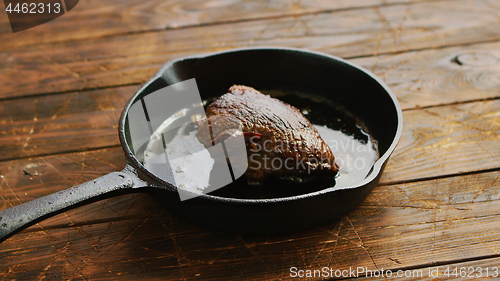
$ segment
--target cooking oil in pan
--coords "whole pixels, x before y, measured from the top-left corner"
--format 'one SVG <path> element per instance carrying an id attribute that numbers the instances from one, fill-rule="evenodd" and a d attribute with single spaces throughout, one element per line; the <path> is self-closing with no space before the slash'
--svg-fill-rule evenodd
<path id="1" fill-rule="evenodd" d="M 166 168 L 169 173 L 175 177 L 175 182 L 179 188 L 183 188 L 196 193 L 208 193 L 221 196 L 235 198 L 274 198 L 298 195 L 324 189 L 332 186 L 339 187 L 352 186 L 361 181 L 368 175 L 373 164 L 378 158 L 378 151 L 376 142 L 369 133 L 362 121 L 357 118 L 340 106 L 322 98 L 298 93 L 286 93 L 275 91 L 262 91 L 298 108 L 314 125 L 323 139 L 330 147 L 335 156 L 336 162 L 339 167 L 339 173 L 335 179 L 319 178 L 303 183 L 293 182 L 276 178 L 269 178 L 261 185 L 248 185 L 245 175 L 234 181 L 229 177 L 225 179 L 220 178 L 221 173 L 215 171 L 219 168 L 214 166 L 216 162 L 196 137 L 197 128 L 194 122 L 187 122 L 178 128 L 172 128 L 171 124 L 182 119 L 188 109 L 184 109 L 178 114 L 167 119 L 155 132 L 151 137 L 143 156 L 143 165 L 154 174 L 164 173 Z M 166 149 L 173 160 L 169 160 L 167 166 L 157 164 L 165 162 Z M 224 187 L 214 190 L 213 186 L 222 186 L 221 182 L 226 183 Z M 209 104 L 214 100 L 209 100 L 205 102 Z"/>

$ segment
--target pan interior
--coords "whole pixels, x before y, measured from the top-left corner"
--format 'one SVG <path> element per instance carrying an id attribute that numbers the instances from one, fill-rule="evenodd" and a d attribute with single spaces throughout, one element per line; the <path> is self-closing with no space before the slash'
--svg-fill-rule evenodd
<path id="1" fill-rule="evenodd" d="M 339 142 L 337 149 L 344 147 L 368 152 L 363 167 L 371 167 L 379 155 L 384 159 L 396 137 L 398 128 L 398 112 L 392 98 L 384 87 L 374 77 L 363 70 L 333 58 L 314 53 L 300 52 L 296 50 L 266 49 L 238 51 L 178 60 L 167 64 L 134 98 L 132 105 L 160 88 L 193 78 L 195 78 L 202 100 L 205 105 L 225 93 L 230 86 L 236 84 L 249 86 L 282 100 L 300 109 L 311 122 L 318 126 L 321 135 L 328 141 L 324 134 L 336 131 L 353 142 Z M 275 178 L 268 179 L 262 186 L 249 186 L 244 175 L 230 184 L 209 194 L 230 198 L 278 198 L 309 193 L 331 187 L 354 186 L 356 182 L 363 181 L 371 172 L 369 168 L 350 178 L 341 172 L 337 179 L 318 179 L 304 183 L 296 183 Z M 130 127 L 147 128 L 145 123 L 131 126 L 129 110 L 126 115 L 123 132 L 128 148 L 139 162 L 144 166 L 144 154 L 152 134 L 158 128 L 151 128 L 144 135 L 143 145 L 139 147 L 132 147 Z M 197 128 L 184 126 L 181 131 L 188 135 Z M 333 149 L 337 158 L 342 159 L 341 155 Z"/>

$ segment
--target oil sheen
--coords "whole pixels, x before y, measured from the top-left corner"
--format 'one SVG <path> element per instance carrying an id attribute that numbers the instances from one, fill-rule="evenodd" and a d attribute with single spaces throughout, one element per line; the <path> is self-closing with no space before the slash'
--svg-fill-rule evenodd
<path id="1" fill-rule="evenodd" d="M 339 173 L 335 179 L 318 179 L 302 183 L 298 183 L 276 178 L 269 179 L 260 186 L 248 186 L 244 175 L 233 182 L 230 177 L 225 179 L 212 177 L 215 162 L 196 137 L 197 128 L 194 122 L 186 122 L 181 126 L 171 127 L 188 114 L 189 109 L 181 109 L 180 113 L 167 119 L 152 135 L 143 155 L 143 163 L 146 169 L 169 182 L 175 181 L 177 187 L 196 193 L 210 193 L 216 195 L 235 198 L 273 198 L 297 195 L 332 187 L 338 188 L 352 186 L 364 180 L 369 173 L 374 163 L 378 158 L 378 150 L 376 141 L 370 134 L 363 122 L 339 105 L 323 98 L 297 93 L 285 93 L 278 91 L 261 91 L 298 108 L 315 127 L 320 135 L 331 148 L 339 168 Z M 221 182 L 226 183 L 225 187 L 215 190 L 212 186 L 221 186 Z M 166 154 L 170 155 L 169 160 L 165 160 Z M 209 100 L 205 102 L 209 104 L 213 100 Z"/>

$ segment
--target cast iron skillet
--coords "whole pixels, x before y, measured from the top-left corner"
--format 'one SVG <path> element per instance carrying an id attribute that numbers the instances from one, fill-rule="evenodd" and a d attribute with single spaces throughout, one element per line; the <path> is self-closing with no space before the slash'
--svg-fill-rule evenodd
<path id="1" fill-rule="evenodd" d="M 132 97 L 122 112 L 119 127 L 119 137 L 127 159 L 126 167 L 120 172 L 114 172 L 88 182 L 70 188 L 5 210 L 0 211 L 0 242 L 16 231 L 52 215 L 80 205 L 128 192 L 147 192 L 157 198 L 172 212 L 186 220 L 210 229 L 249 234 L 272 234 L 290 232 L 308 228 L 329 222 L 350 211 L 363 201 L 377 184 L 383 170 L 401 135 L 403 123 L 401 109 L 393 93 L 381 80 L 366 70 L 334 56 L 300 49 L 263 47 L 238 49 L 178 59 L 169 62 Z M 357 184 L 350 186 L 337 186 L 293 196 L 262 199 L 242 199 L 211 195 L 202 195 L 186 201 L 181 201 L 174 185 L 160 179 L 145 169 L 132 152 L 128 127 L 128 113 L 133 103 L 160 88 L 195 77 L 202 99 L 225 93 L 232 84 L 246 85 L 259 89 L 293 90 L 322 96 L 344 106 L 349 111 L 362 120 L 378 143 L 380 157 L 373 165 L 371 172 Z"/>

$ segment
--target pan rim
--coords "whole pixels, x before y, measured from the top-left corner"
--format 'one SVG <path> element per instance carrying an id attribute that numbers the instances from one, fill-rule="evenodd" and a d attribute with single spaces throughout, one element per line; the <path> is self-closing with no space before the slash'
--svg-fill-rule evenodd
<path id="1" fill-rule="evenodd" d="M 362 72 L 378 83 L 389 97 L 396 112 L 397 120 L 397 128 L 392 142 L 384 154 L 379 157 L 373 164 L 370 174 L 363 180 L 356 184 L 342 187 L 335 186 L 316 191 L 293 196 L 261 199 L 248 199 L 225 197 L 206 194 L 196 194 L 196 198 L 229 203 L 250 204 L 262 204 L 293 201 L 307 198 L 320 196 L 340 191 L 352 191 L 368 184 L 375 180 L 383 171 L 384 166 L 395 149 L 401 137 L 403 128 L 403 115 L 401 107 L 396 97 L 389 87 L 378 77 L 370 71 L 360 66 L 339 57 L 321 52 L 304 49 L 288 47 L 266 46 L 258 46 L 254 47 L 235 48 L 226 50 L 195 55 L 174 59 L 164 64 L 155 75 L 139 88 L 129 100 L 122 111 L 119 123 L 119 138 L 127 159 L 131 166 L 144 173 L 162 187 L 155 185 L 148 182 L 151 187 L 165 188 L 170 191 L 177 192 L 177 187 L 159 178 L 147 170 L 136 158 L 130 149 L 125 134 L 126 117 L 132 104 L 136 101 L 137 97 L 143 93 L 153 82 L 163 78 L 164 72 L 178 62 L 195 59 L 198 60 L 225 54 L 242 52 L 247 51 L 268 51 L 272 50 L 279 51 L 297 52 L 305 54 L 309 54 L 327 58 L 345 64 Z"/>

